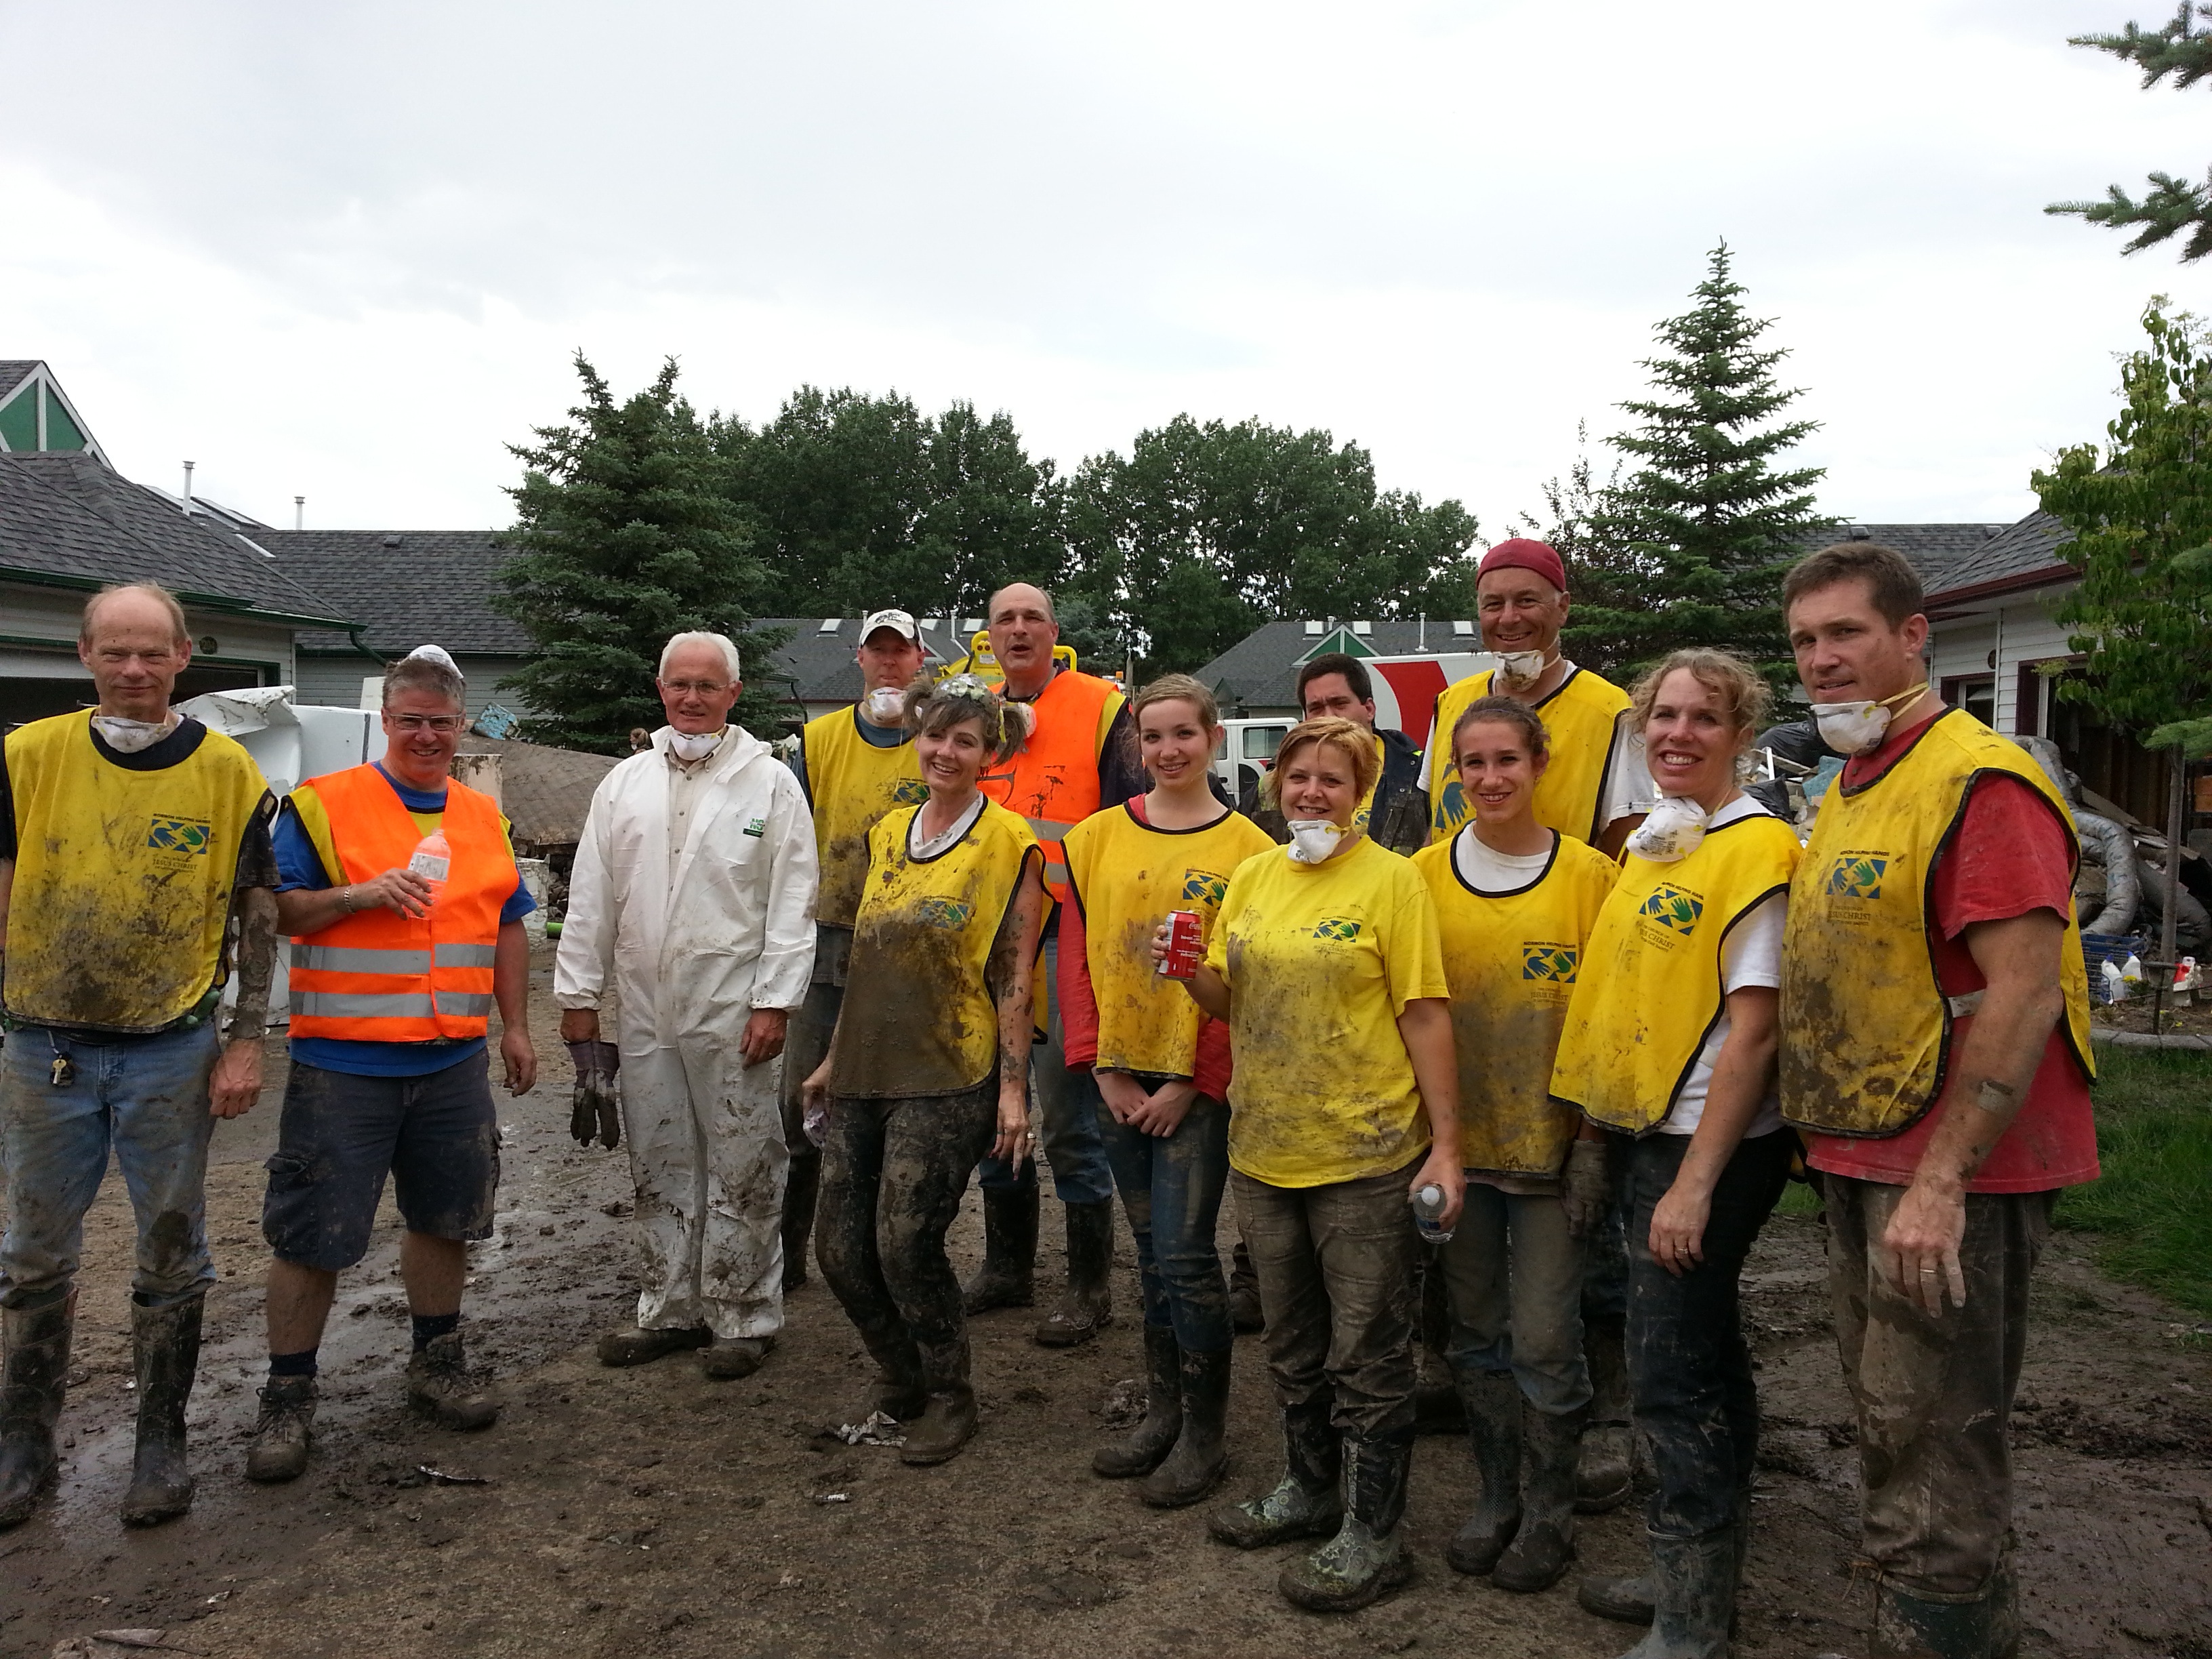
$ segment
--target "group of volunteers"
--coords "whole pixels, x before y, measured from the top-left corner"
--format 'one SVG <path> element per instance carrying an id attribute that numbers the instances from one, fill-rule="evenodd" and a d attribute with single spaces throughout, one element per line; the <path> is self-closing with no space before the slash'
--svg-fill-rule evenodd
<path id="1" fill-rule="evenodd" d="M 1625 690 L 1561 656 L 1568 575 L 1553 548 L 1516 538 L 1482 559 L 1478 622 L 1498 665 L 1443 693 L 1425 753 L 1376 725 L 1364 668 L 1332 653 L 1300 669 L 1301 720 L 1240 811 L 1213 780 L 1221 714 L 1205 684 L 1170 674 L 1128 695 L 1064 659 L 1050 595 L 1017 583 L 989 600 L 990 672 L 932 675 L 920 628 L 896 609 L 862 619 L 860 701 L 806 724 L 788 764 L 728 719 L 742 688 L 737 649 L 720 635 L 678 634 L 656 674 L 667 723 L 599 787 L 574 862 L 554 977 L 581 1141 L 628 1139 L 645 1272 L 634 1322 L 599 1341 L 610 1366 L 694 1349 L 707 1376 L 738 1378 L 765 1364 L 813 1255 L 875 1368 L 840 1424 L 876 1425 L 915 1466 L 951 1460 L 978 1431 L 968 1319 L 1035 1301 L 1041 1151 L 1066 1218 L 1066 1277 L 1035 1340 L 1071 1348 L 1109 1326 L 1116 1194 L 1141 1283 L 1146 1407 L 1091 1462 L 1157 1507 L 1197 1504 L 1223 1480 L 1239 1289 L 1255 1295 L 1283 1443 L 1279 1480 L 1208 1516 L 1212 1538 L 1243 1550 L 1293 1543 L 1279 1588 L 1304 1607 L 1353 1610 L 1411 1577 L 1405 1515 L 1424 1345 L 1448 1375 L 1469 1437 L 1476 1495 L 1443 1559 L 1510 1592 L 1548 1590 L 1574 1563 L 1576 1516 L 1618 1504 L 1649 1467 L 1644 1570 L 1578 1585 L 1586 1609 L 1649 1628 L 1637 1659 L 1724 1656 L 1753 1534 L 1759 1406 L 1738 1283 L 1755 1238 L 1793 1177 L 1820 1188 L 1838 1345 L 1857 1410 L 1872 1656 L 1993 1659 L 2016 1648 L 2008 1431 L 2033 1270 L 2058 1189 L 2096 1175 L 2072 823 L 2028 754 L 1929 690 L 1919 580 L 1896 552 L 1852 542 L 1801 560 L 1782 593 L 1799 679 L 1843 770 L 1801 839 L 1742 788 L 1768 684 L 1728 652 L 1677 650 Z M 339 1272 L 360 1260 L 387 1172 L 406 1227 L 400 1260 L 416 1335 L 409 1396 L 448 1427 L 483 1426 L 497 1407 L 464 1364 L 458 1324 L 466 1241 L 489 1235 L 499 1160 L 485 1041 L 496 1001 L 506 1086 L 531 1087 L 522 889 L 496 807 L 446 775 L 465 715 L 459 675 L 431 648 L 386 672 L 383 761 L 313 780 L 276 807 L 244 751 L 167 707 L 190 645 L 168 595 L 129 586 L 87 605 L 81 649 L 100 705 L 11 732 L 0 778 L 0 895 L 7 914 L 0 1526 L 26 1519 L 53 1474 L 82 1220 L 113 1147 L 137 1207 L 139 1455 L 124 1519 L 156 1522 L 190 1505 L 183 1423 L 208 1282 L 201 1188 L 210 1121 L 252 1103 L 277 927 L 293 937 L 291 1066 L 266 1201 L 270 1371 L 246 1474 L 289 1480 L 308 1461 L 318 1342 Z M 982 1188 L 985 1261 L 963 1286 L 945 1246 L 971 1178 Z M 1239 1278 L 1224 1272 L 1217 1232 L 1232 1194 Z"/>

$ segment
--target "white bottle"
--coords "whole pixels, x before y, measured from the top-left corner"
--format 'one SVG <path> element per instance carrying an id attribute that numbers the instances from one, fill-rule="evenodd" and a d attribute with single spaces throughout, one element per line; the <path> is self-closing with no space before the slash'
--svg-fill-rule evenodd
<path id="1" fill-rule="evenodd" d="M 1449 1242 L 1453 1235 L 1452 1231 L 1444 1227 L 1440 1219 L 1447 1206 L 1446 1194 L 1441 1187 L 1432 1182 L 1423 1185 L 1412 1194 L 1411 1202 L 1422 1238 L 1430 1244 L 1441 1245 Z"/>
<path id="2" fill-rule="evenodd" d="M 433 902 L 439 897 L 448 878 L 451 860 L 450 847 L 441 829 L 434 829 L 420 841 L 408 864 L 409 872 L 422 878 L 430 885 Z"/>

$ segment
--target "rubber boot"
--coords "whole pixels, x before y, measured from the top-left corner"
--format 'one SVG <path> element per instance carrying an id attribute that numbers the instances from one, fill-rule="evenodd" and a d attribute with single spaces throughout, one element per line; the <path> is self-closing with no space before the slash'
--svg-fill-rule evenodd
<path id="1" fill-rule="evenodd" d="M 1575 1557 L 1575 1498 L 1579 1444 L 1588 1414 L 1586 1407 L 1560 1416 L 1541 1413 L 1523 1401 L 1522 1416 L 1525 1462 L 1522 1521 L 1512 1541 L 1496 1562 L 1491 1580 L 1498 1588 L 1520 1594 L 1547 1590 L 1560 1580 Z"/>
<path id="2" fill-rule="evenodd" d="M 0 1371 L 0 1530 L 27 1520 L 58 1472 L 55 1432 L 64 1400 L 76 1298 L 74 1289 L 42 1307 L 6 1309 L 0 1320 L 5 1343 L 4 1371 Z"/>
<path id="3" fill-rule="evenodd" d="M 860 1335 L 877 1367 L 875 1376 L 862 1400 L 847 1413 L 825 1425 L 832 1434 L 847 1426 L 857 1427 L 878 1413 L 902 1425 L 919 1419 L 927 1409 L 928 1395 L 919 1350 L 901 1321 L 875 1328 L 861 1328 Z"/>
<path id="4" fill-rule="evenodd" d="M 1033 1277 L 1038 1230 L 1040 1194 L 1038 1183 L 1032 1179 L 1008 1189 L 983 1188 L 986 1255 L 982 1266 L 963 1288 L 963 1312 L 971 1316 L 994 1309 L 1030 1306 L 1033 1300 Z"/>
<path id="5" fill-rule="evenodd" d="M 1648 1534 L 1656 1598 L 1652 1629 L 1625 1659 L 1728 1659 L 1736 1583 L 1735 1528 L 1732 1525 L 1689 1538 Z"/>
<path id="6" fill-rule="evenodd" d="M 1232 1364 L 1231 1348 L 1211 1352 L 1181 1352 L 1182 1427 L 1173 1449 L 1139 1487 L 1139 1496 L 1146 1504 L 1164 1508 L 1183 1507 L 1198 1502 L 1212 1490 L 1228 1468 L 1224 1435 Z"/>
<path id="7" fill-rule="evenodd" d="M 1091 1465 L 1094 1474 L 1105 1479 L 1126 1479 L 1151 1474 L 1169 1455 L 1183 1427 L 1180 1352 L 1172 1328 L 1147 1325 L 1143 1329 L 1147 1366 L 1146 1409 L 1143 1419 L 1129 1431 L 1107 1442 L 1096 1451 Z"/>
<path id="8" fill-rule="evenodd" d="M 461 1332 L 455 1330 L 437 1337 L 413 1353 L 406 1371 L 407 1400 L 412 1407 L 431 1417 L 441 1427 L 461 1431 L 477 1431 L 490 1426 L 499 1417 L 499 1406 L 489 1394 L 475 1387 L 467 1376 Z"/>
<path id="9" fill-rule="evenodd" d="M 969 1376 L 969 1347 L 964 1334 L 941 1346 L 923 1346 L 919 1349 L 927 1394 L 925 1408 L 920 1416 L 906 1426 L 901 1459 L 908 1465 L 924 1466 L 943 1463 L 957 1455 L 975 1432 L 978 1415 Z"/>
<path id="10" fill-rule="evenodd" d="M 1088 1341 L 1112 1324 L 1110 1275 L 1114 1234 L 1113 1200 L 1109 1199 L 1065 1205 L 1068 1274 L 1066 1294 L 1061 1302 L 1036 1328 L 1035 1341 L 1048 1347 L 1071 1347 Z"/>
<path id="11" fill-rule="evenodd" d="M 1208 1533 L 1218 1541 L 1240 1548 L 1258 1548 L 1303 1538 L 1330 1536 L 1339 1529 L 1342 1512 L 1340 1489 L 1341 1447 L 1331 1420 L 1332 1401 L 1284 1408 L 1283 1416 L 1285 1471 L 1278 1486 L 1267 1494 L 1218 1510 L 1208 1519 Z"/>
<path id="12" fill-rule="evenodd" d="M 258 1392 L 261 1407 L 244 1469 L 248 1480 L 270 1485 L 296 1479 L 307 1468 L 313 1436 L 313 1424 L 318 1393 L 313 1376 L 271 1377 Z"/>
<path id="13" fill-rule="evenodd" d="M 1445 1559 L 1455 1571 L 1477 1576 L 1490 1573 L 1519 1528 L 1522 1514 L 1521 1486 L 1522 1400 L 1517 1383 L 1510 1371 L 1474 1373 L 1459 1381 L 1473 1454 L 1481 1484 L 1475 1508 L 1446 1547 Z"/>
<path id="14" fill-rule="evenodd" d="M 1295 1605 L 1318 1612 L 1350 1612 L 1369 1606 L 1383 1594 L 1407 1582 L 1413 1575 L 1413 1559 L 1396 1531 L 1405 1506 L 1413 1438 L 1410 1427 L 1383 1436 L 1346 1442 L 1343 1458 L 1346 1510 L 1337 1534 L 1313 1554 L 1286 1565 L 1278 1580 L 1280 1592 Z"/>
<path id="15" fill-rule="evenodd" d="M 1247 1248 L 1240 1238 L 1232 1249 L 1229 1305 L 1233 1331 L 1238 1334 L 1257 1334 L 1264 1329 L 1265 1322 L 1256 1276 Z"/>
<path id="16" fill-rule="evenodd" d="M 1976 1601 L 1937 1601 L 1914 1595 L 1885 1577 L 1875 1589 L 1875 1616 L 1868 1646 L 1869 1659 L 2010 1659 L 2019 1650 L 2020 1629 L 2008 1573 L 2000 1572 L 1988 1593 Z"/>
<path id="17" fill-rule="evenodd" d="M 1577 1476 L 1575 1505 L 1577 1514 L 1605 1514 L 1620 1506 L 1632 1493 L 1634 1446 L 1625 1352 L 1625 1316 L 1613 1315 L 1584 1320 L 1584 1348 L 1593 1389 L 1589 1425 L 1583 1437 Z"/>
<path id="18" fill-rule="evenodd" d="M 188 1512 L 196 1486 L 187 1462 L 185 1416 L 200 1348 L 204 1295 L 195 1295 L 162 1308 L 132 1305 L 135 1367 L 138 1397 L 134 1475 L 121 1507 L 121 1517 L 126 1525 L 149 1526 Z"/>
<path id="19" fill-rule="evenodd" d="M 781 1224 L 782 1255 L 781 1293 L 787 1297 L 808 1282 L 807 1251 L 815 1217 L 821 1164 L 820 1153 L 811 1150 L 807 1156 L 793 1156 L 788 1162 Z"/>

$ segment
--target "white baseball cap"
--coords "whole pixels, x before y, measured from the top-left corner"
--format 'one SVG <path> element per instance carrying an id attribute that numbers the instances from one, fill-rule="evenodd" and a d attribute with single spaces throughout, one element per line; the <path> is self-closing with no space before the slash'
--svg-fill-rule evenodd
<path id="1" fill-rule="evenodd" d="M 919 645 L 922 643 L 920 629 L 912 616 L 902 609 L 884 609 L 868 614 L 861 621 L 859 639 L 863 645 L 878 629 L 890 628 L 911 642 Z"/>

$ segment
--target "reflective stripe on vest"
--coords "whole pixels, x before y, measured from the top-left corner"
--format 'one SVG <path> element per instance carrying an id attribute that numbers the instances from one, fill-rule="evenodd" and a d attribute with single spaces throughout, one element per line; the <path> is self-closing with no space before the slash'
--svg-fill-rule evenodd
<path id="1" fill-rule="evenodd" d="M 488 1029 L 501 912 L 518 878 L 498 810 L 486 795 L 450 782 L 441 827 L 453 851 L 447 878 L 426 918 L 408 918 L 382 906 L 357 912 L 293 942 L 290 995 L 293 1036 L 407 1042 L 484 1036 Z M 328 872 L 336 883 L 357 884 L 407 863 L 422 834 L 389 780 L 373 765 L 316 778 L 310 785 L 325 810 L 341 870 Z"/>

